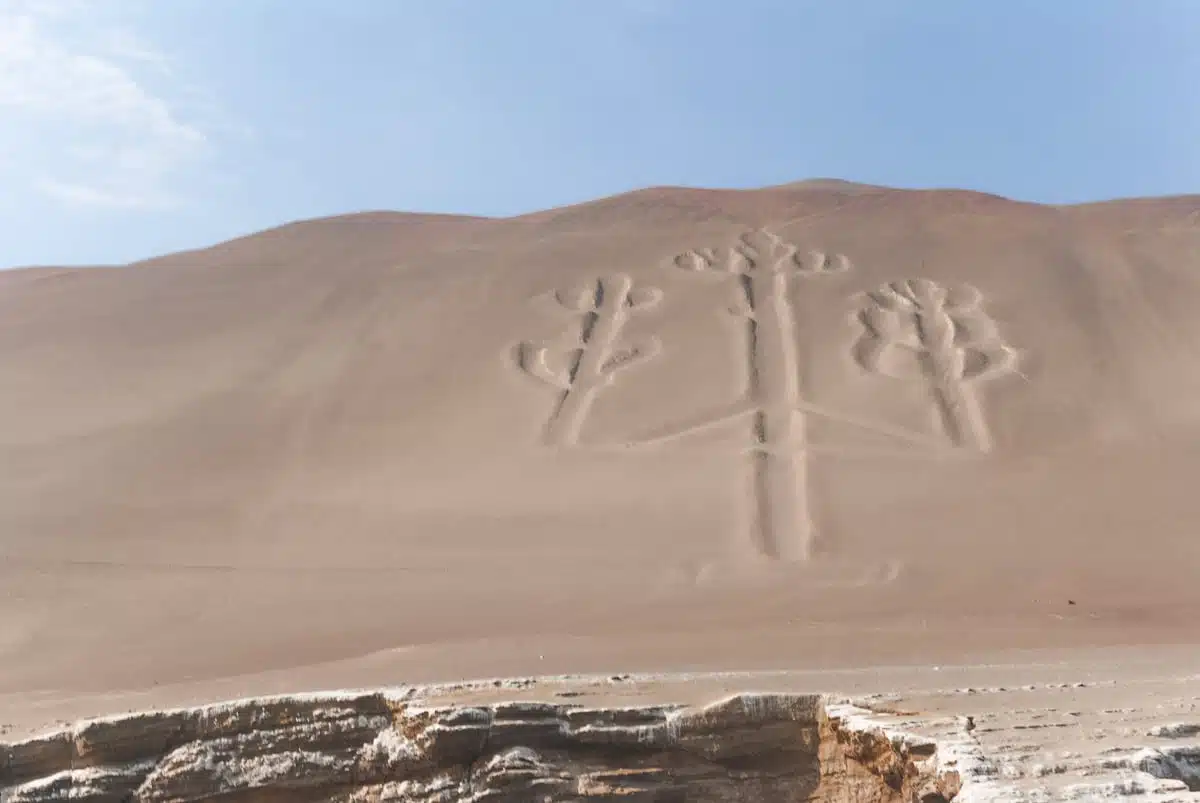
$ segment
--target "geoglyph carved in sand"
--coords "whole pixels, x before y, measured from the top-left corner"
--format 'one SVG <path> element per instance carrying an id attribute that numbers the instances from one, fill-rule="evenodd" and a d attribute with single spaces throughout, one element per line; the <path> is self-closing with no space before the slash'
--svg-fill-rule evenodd
<path id="1" fill-rule="evenodd" d="M 815 253 L 800 255 L 796 246 L 761 228 L 743 235 L 735 246 L 721 251 L 706 249 L 688 251 L 675 259 L 675 265 L 693 272 L 713 272 L 735 280 L 738 291 L 731 313 L 746 320 L 745 337 L 749 377 L 743 413 L 752 417 L 754 495 L 752 533 L 761 551 L 769 557 L 800 561 L 809 558 L 815 529 L 808 507 L 805 422 L 801 404 L 801 380 L 795 332 L 797 323 L 789 289 L 794 279 L 821 277 L 846 272 L 850 266 L 846 257 Z"/>
<path id="2" fill-rule="evenodd" d="M 1017 353 L 1002 341 L 994 322 L 982 309 L 983 294 L 971 286 L 947 288 L 929 279 L 896 280 L 866 295 L 869 302 L 857 315 L 864 331 L 853 348 L 855 360 L 867 370 L 897 379 L 926 381 L 932 393 L 937 424 L 955 446 L 982 452 L 990 451 L 992 442 L 975 384 L 1013 371 Z"/>
<path id="3" fill-rule="evenodd" d="M 571 446 L 578 443 L 584 422 L 598 392 L 612 383 L 618 372 L 656 356 L 661 348 L 660 340 L 651 337 L 622 344 L 622 331 L 631 313 L 649 310 L 661 300 L 661 292 L 656 288 L 635 288 L 629 275 L 617 274 L 599 279 L 566 293 L 555 293 L 555 301 L 569 312 L 579 314 L 579 319 L 573 341 L 565 344 L 522 343 L 519 352 L 520 365 L 527 373 L 560 391 L 560 397 L 545 430 L 546 443 L 556 446 Z"/>
<path id="4" fill-rule="evenodd" d="M 784 561 L 809 560 L 817 534 L 810 504 L 807 417 L 811 415 L 923 447 L 944 448 L 944 441 L 884 423 L 863 420 L 815 405 L 805 399 L 792 291 L 797 279 L 833 277 L 851 270 L 847 257 L 815 251 L 805 253 L 768 230 L 758 229 L 744 233 L 732 247 L 694 249 L 674 257 L 673 265 L 693 273 L 730 282 L 736 293 L 729 312 L 743 320 L 747 385 L 740 398 L 684 422 L 664 427 L 623 444 L 624 448 L 664 444 L 748 418 L 750 425 L 751 499 L 748 526 L 750 539 L 760 555 Z M 934 399 L 938 427 L 956 448 L 987 452 L 992 444 L 973 384 L 1013 369 L 1015 352 L 1002 342 L 991 319 L 982 310 L 982 294 L 968 286 L 947 289 L 926 278 L 892 282 L 866 295 L 870 303 L 856 315 L 864 330 L 851 350 L 860 367 L 887 376 L 928 382 Z M 610 385 L 620 370 L 658 355 L 662 346 L 655 336 L 624 344 L 621 333 L 631 313 L 652 309 L 663 297 L 657 288 L 636 288 L 628 274 L 604 277 L 574 292 L 553 296 L 561 307 L 581 316 L 572 342 L 561 344 L 523 343 L 518 351 L 521 369 L 562 392 L 544 433 L 548 445 L 579 446 L 582 427 L 599 390 Z"/>

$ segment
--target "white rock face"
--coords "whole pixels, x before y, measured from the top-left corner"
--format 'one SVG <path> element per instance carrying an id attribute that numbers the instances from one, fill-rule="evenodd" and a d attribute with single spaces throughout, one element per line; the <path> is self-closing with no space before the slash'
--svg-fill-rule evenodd
<path id="1" fill-rule="evenodd" d="M 1125 693 L 1107 683 L 1065 683 L 1013 688 L 968 688 L 852 699 L 781 691 L 734 693 L 707 704 L 649 701 L 673 681 L 679 696 L 704 678 L 623 677 L 619 694 L 608 680 L 575 678 L 505 681 L 246 700 L 196 708 L 91 720 L 23 741 L 0 745 L 0 803 L 63 801 L 166 803 L 211 800 L 388 803 L 641 801 L 879 803 L 1042 803 L 1123 799 L 1156 803 L 1200 801 L 1200 742 L 1185 722 L 1196 705 L 1188 684 L 1153 689 L 1154 706 L 1125 705 L 1146 690 Z"/>
<path id="2" fill-rule="evenodd" d="M 171 803 L 233 797 L 241 801 L 290 799 L 350 803 L 471 801 L 680 800 L 710 801 L 843 800 L 949 799 L 938 790 L 957 790 L 956 775 L 939 773 L 933 744 L 894 737 L 856 717 L 856 709 L 842 705 L 831 716 L 822 697 L 811 694 L 739 694 L 702 706 L 595 707 L 528 700 L 464 704 L 411 689 L 354 696 L 263 699 L 181 711 L 140 714 L 81 723 L 73 728 L 3 747 L 0 777 L 3 803 L 41 803 L 66 800 Z"/>

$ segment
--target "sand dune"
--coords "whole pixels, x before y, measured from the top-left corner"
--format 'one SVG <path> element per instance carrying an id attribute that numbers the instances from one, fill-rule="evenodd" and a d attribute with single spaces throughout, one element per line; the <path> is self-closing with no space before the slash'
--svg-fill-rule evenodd
<path id="1" fill-rule="evenodd" d="M 215 246 L 117 269 L 0 271 L 0 696 L 98 694 L 323 668 L 322 685 L 337 685 L 337 668 L 373 663 L 410 680 L 553 672 L 796 668 L 964 658 L 1015 648 L 1194 642 L 1200 606 L 1200 499 L 1194 479 L 1200 469 L 1200 196 L 1047 207 L 964 191 L 904 191 L 819 180 L 752 191 L 657 188 L 504 220 L 378 212 L 296 223 Z"/>

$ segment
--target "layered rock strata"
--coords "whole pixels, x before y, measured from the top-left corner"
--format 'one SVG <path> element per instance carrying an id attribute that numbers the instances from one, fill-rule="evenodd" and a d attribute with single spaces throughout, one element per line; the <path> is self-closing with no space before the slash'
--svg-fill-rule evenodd
<path id="1" fill-rule="evenodd" d="M 743 676 L 681 675 L 516 679 L 312 695 L 259 698 L 202 707 L 94 719 L 0 746 L 0 803 L 191 801 L 335 803 L 449 803 L 716 802 L 1056 803 L 1060 801 L 1138 800 L 1142 803 L 1200 803 L 1200 697 L 1192 675 L 942 688 L 866 694 L 855 699 L 788 692 L 785 679 L 750 673 Z M 731 693 L 735 683 L 758 686 L 755 693 Z"/>
<path id="2" fill-rule="evenodd" d="M 594 707 L 563 702 L 503 701 L 474 704 L 424 698 L 417 689 L 382 692 L 259 699 L 185 710 L 138 714 L 95 720 L 0 748 L 0 799 L 5 803 L 61 801 L 171 803 L 217 799 L 242 802 L 400 803 L 621 801 L 625 803 L 732 801 L 933 802 L 953 800 L 960 787 L 958 772 L 939 761 L 935 743 L 882 729 L 854 706 L 831 707 L 827 699 L 813 694 L 738 694 L 704 706 L 662 705 Z"/>

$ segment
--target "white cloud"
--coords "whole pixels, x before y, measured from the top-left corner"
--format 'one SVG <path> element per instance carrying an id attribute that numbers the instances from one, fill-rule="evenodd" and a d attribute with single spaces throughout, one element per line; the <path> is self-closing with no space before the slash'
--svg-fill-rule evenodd
<path id="1" fill-rule="evenodd" d="M 172 180 L 204 157 L 212 144 L 197 122 L 185 118 L 171 100 L 171 95 L 187 89 L 173 84 L 170 60 L 125 24 L 100 17 L 97 4 L 63 0 L 0 0 L 0 151 L 9 151 L 7 185 L 17 178 L 29 188 L 67 205 L 112 208 L 145 208 L 172 204 L 182 200 Z"/>
<path id="2" fill-rule="evenodd" d="M 102 49 L 113 58 L 127 62 L 135 62 L 150 66 L 165 75 L 173 75 L 169 59 L 166 55 L 141 39 L 131 31 L 122 29 L 114 29 L 104 33 L 100 41 Z"/>
<path id="3" fill-rule="evenodd" d="M 116 209 L 136 209 L 156 205 L 154 198 L 129 193 L 121 194 L 83 184 L 75 184 L 49 179 L 40 179 L 35 182 L 35 188 L 44 194 L 69 206 L 80 206 Z"/>

